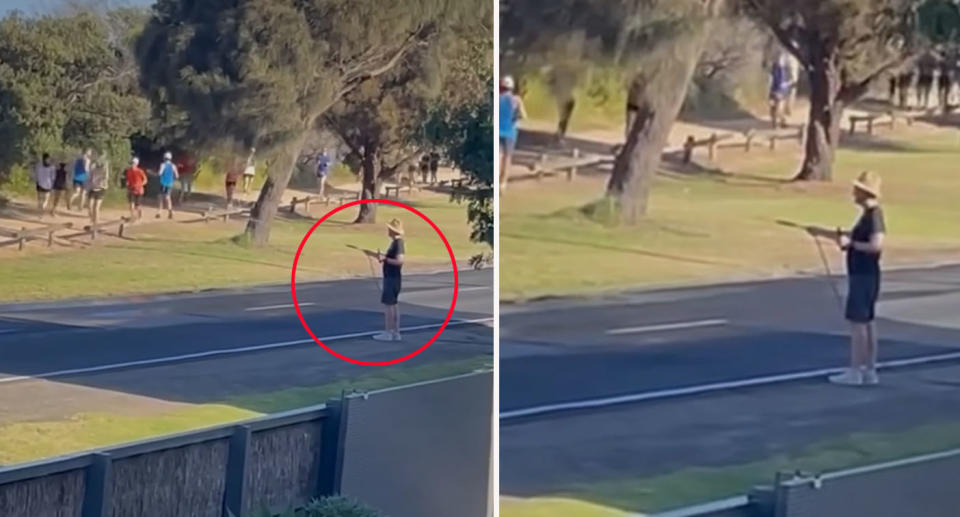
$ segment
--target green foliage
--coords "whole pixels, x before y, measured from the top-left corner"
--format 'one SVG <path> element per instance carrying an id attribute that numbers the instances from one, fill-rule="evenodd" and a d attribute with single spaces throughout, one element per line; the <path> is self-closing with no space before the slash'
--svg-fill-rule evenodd
<path id="1" fill-rule="evenodd" d="M 257 512 L 254 517 L 382 517 L 381 513 L 368 506 L 350 498 L 339 496 L 331 496 L 312 501 L 302 508 L 296 509 L 290 509 L 278 515 L 268 511 Z"/>
<path id="2" fill-rule="evenodd" d="M 140 10 L 124 9 L 100 14 L 82 12 L 60 17 L 25 18 L 15 14 L 0 20 L 0 142 L 0 179 L 16 163 L 33 163 L 42 152 L 61 154 L 86 147 L 107 151 L 117 167 L 129 157 L 129 135 L 144 126 L 149 113 L 149 103 L 137 90 L 136 69 L 131 57 L 132 39 L 139 31 L 144 19 Z"/>

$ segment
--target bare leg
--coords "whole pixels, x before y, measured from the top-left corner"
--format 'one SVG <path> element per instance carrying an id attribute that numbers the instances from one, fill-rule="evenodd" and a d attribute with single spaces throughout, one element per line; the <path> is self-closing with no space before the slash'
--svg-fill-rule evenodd
<path id="1" fill-rule="evenodd" d="M 875 322 L 871 322 L 866 325 L 867 337 L 866 341 L 867 345 L 865 360 L 866 367 L 871 370 L 875 370 L 878 357 L 878 337 Z"/>
<path id="2" fill-rule="evenodd" d="M 390 332 L 391 330 L 392 319 L 391 310 L 391 305 L 384 305 L 384 318 L 385 331 Z"/>
<path id="3" fill-rule="evenodd" d="M 509 172 L 509 168 L 511 160 L 511 153 L 503 146 L 500 147 L 501 153 L 500 176 L 500 189 L 502 193 L 505 190 L 508 182 Z"/>
<path id="4" fill-rule="evenodd" d="M 868 349 L 868 325 L 861 323 L 851 323 L 851 368 L 856 370 L 861 368 L 866 364 Z"/>
<path id="5" fill-rule="evenodd" d="M 399 308 L 399 304 L 393 305 L 393 330 L 397 333 L 399 333 L 399 327 L 400 327 L 399 323 L 400 319 Z"/>

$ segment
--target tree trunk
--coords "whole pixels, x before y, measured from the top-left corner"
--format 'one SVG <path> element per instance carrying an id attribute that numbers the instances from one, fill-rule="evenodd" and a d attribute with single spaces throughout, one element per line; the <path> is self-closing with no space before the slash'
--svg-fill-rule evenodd
<path id="1" fill-rule="evenodd" d="M 377 158 L 377 153 L 376 144 L 364 145 L 364 150 L 361 165 L 362 186 L 361 199 L 371 199 L 376 198 L 379 191 L 379 161 Z M 359 206 L 359 211 L 354 223 L 376 223 L 376 211 L 377 203 L 366 203 Z"/>
<path id="2" fill-rule="evenodd" d="M 306 131 L 278 150 L 277 158 L 270 169 L 257 201 L 252 210 L 245 231 L 254 245 L 259 246 L 267 245 L 269 239 L 271 226 L 284 192 L 287 187 L 296 167 L 296 163 L 306 138 Z"/>
<path id="3" fill-rule="evenodd" d="M 620 212 L 621 221 L 626 224 L 635 224 L 647 211 L 649 194 L 654 177 L 660 165 L 661 154 L 667 142 L 672 125 L 679 113 L 709 32 L 709 23 L 702 23 L 688 31 L 678 35 L 676 39 L 663 44 L 672 47 L 672 52 L 660 58 L 651 71 L 643 71 L 634 81 L 641 81 L 630 88 L 628 104 L 637 110 L 627 131 L 626 143 L 616 157 L 612 174 L 607 186 L 606 196 L 614 200 Z"/>
<path id="4" fill-rule="evenodd" d="M 810 85 L 810 109 L 808 119 L 804 160 L 795 180 L 831 181 L 836 148 L 839 144 L 841 119 L 843 114 L 844 104 L 841 98 L 841 80 L 835 58 L 825 53 L 815 45 L 811 45 L 811 50 L 815 55 L 808 73 Z"/>

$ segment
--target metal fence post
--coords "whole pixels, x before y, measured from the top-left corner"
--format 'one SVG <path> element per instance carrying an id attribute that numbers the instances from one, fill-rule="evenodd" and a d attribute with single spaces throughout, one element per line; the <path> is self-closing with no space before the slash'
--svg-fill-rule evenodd
<path id="1" fill-rule="evenodd" d="M 322 426 L 321 450 L 319 459 L 318 496 L 327 496 L 339 494 L 341 488 L 346 432 L 347 428 L 349 400 L 345 398 L 328 401 L 327 406 L 330 410 L 330 415 L 323 421 Z"/>
<path id="2" fill-rule="evenodd" d="M 110 515 L 112 492 L 112 459 L 109 453 L 98 452 L 93 454 L 93 464 L 86 470 L 85 490 L 82 508 L 82 517 L 106 517 Z"/>
<path id="3" fill-rule="evenodd" d="M 224 508 L 223 513 L 224 517 L 241 517 L 243 513 L 243 506 L 246 477 L 246 467 L 250 454 L 249 447 L 252 436 L 250 425 L 239 425 L 234 428 L 233 434 L 230 438 L 228 458 L 226 472 L 226 478 L 224 488 Z"/>

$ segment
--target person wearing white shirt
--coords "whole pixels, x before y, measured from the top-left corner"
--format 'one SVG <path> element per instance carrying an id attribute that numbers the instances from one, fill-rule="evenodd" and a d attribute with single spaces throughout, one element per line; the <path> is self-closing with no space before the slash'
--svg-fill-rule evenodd
<path id="1" fill-rule="evenodd" d="M 36 166 L 34 172 L 34 177 L 36 185 L 37 199 L 37 204 L 41 219 L 45 213 L 50 198 L 50 194 L 54 187 L 55 169 L 50 160 L 50 155 L 47 153 L 43 153 L 41 161 Z"/>

